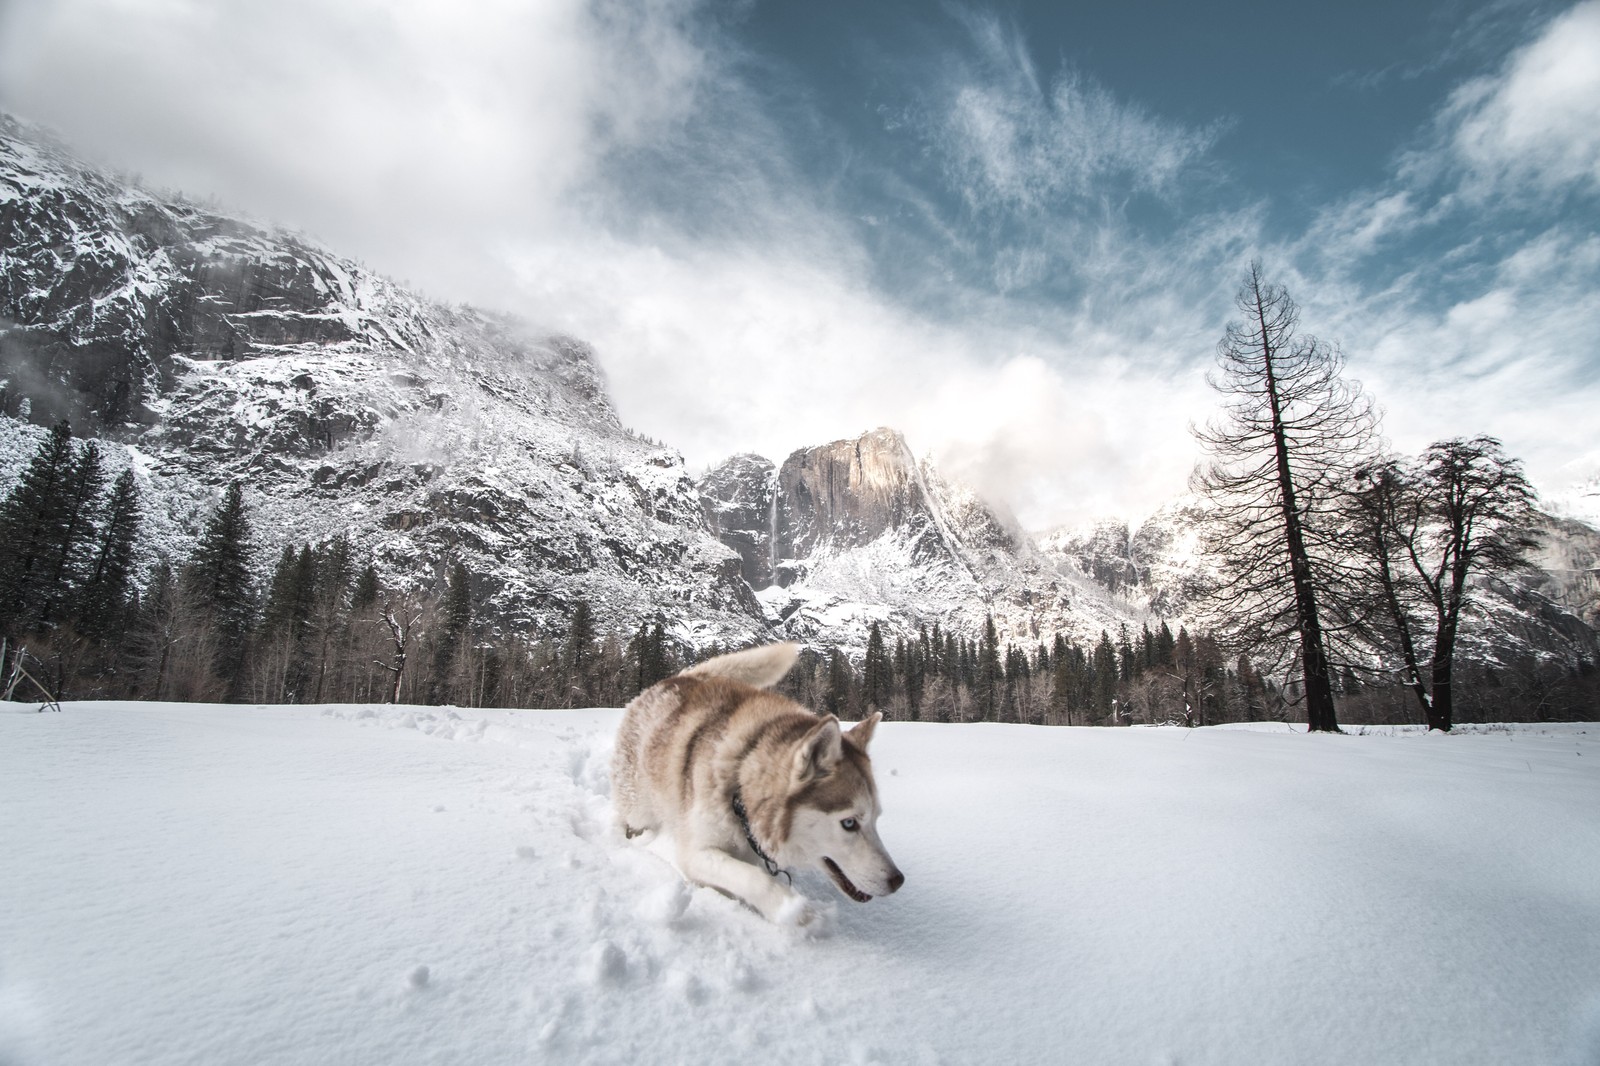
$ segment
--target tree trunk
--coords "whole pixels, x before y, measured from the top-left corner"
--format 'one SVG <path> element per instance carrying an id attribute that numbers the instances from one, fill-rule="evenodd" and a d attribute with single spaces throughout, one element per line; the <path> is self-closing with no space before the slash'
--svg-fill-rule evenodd
<path id="1" fill-rule="evenodd" d="M 1422 681 L 1419 664 L 1409 622 L 1402 607 L 1389 565 L 1388 551 L 1380 531 L 1376 545 L 1376 557 L 1379 563 L 1379 575 L 1387 606 L 1395 626 L 1408 676 L 1407 687 L 1411 689 L 1418 700 L 1425 720 L 1432 724 L 1433 703 Z"/>
<path id="2" fill-rule="evenodd" d="M 1428 726 L 1430 730 L 1435 729 L 1447 732 L 1453 728 L 1452 664 L 1449 656 L 1434 661 L 1432 672 L 1432 700 L 1428 707 Z"/>
<path id="3" fill-rule="evenodd" d="M 1308 727 L 1310 731 L 1338 732 L 1328 659 L 1325 652 L 1313 586 L 1309 559 L 1299 519 L 1272 351 L 1263 348 L 1267 393 L 1270 409 L 1281 505 L 1296 601 L 1297 625 L 1300 636 L 1303 674 L 1305 683 Z M 1265 309 L 1258 291 L 1256 306 L 1263 338 L 1271 335 L 1265 320 Z"/>
<path id="4" fill-rule="evenodd" d="M 1458 624 L 1455 612 L 1450 610 L 1441 621 L 1436 641 L 1431 673 L 1432 691 L 1428 717 L 1428 728 L 1449 732 L 1453 726 L 1453 695 L 1452 686 L 1454 645 Z"/>

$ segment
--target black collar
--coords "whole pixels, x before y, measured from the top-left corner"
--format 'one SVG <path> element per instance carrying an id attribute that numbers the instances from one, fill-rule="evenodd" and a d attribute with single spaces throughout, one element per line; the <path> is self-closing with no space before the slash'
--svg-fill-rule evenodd
<path id="1" fill-rule="evenodd" d="M 736 786 L 731 797 L 733 811 L 744 833 L 746 841 L 762 863 L 769 875 L 776 876 L 781 873 L 788 876 L 763 849 L 755 837 L 742 797 L 741 789 Z"/>

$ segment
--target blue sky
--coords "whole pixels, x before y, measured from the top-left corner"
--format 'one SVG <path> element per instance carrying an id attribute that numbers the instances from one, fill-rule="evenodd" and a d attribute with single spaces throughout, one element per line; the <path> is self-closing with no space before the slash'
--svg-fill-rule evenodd
<path id="1" fill-rule="evenodd" d="M 595 343 L 625 421 L 682 449 L 695 468 L 743 449 L 772 455 L 887 423 L 1036 528 L 1113 513 L 1136 518 L 1182 490 L 1197 453 L 1186 428 L 1215 407 L 1203 380 L 1243 269 L 1254 256 L 1300 300 L 1305 328 L 1345 349 L 1350 373 L 1379 398 L 1389 441 L 1407 451 L 1447 435 L 1495 432 L 1556 495 L 1600 466 L 1600 2 L 1253 4 L 696 3 L 691 0 L 491 2 L 11 0 L 0 7 L 0 102 L 117 167 L 295 226 L 433 294 L 507 309 Z"/>

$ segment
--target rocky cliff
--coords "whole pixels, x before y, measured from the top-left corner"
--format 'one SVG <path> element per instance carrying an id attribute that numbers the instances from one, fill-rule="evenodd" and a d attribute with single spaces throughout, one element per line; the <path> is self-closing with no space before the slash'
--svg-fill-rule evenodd
<path id="1" fill-rule="evenodd" d="M 1075 561 L 1042 555 L 1005 510 L 942 478 L 930 459 L 917 459 L 899 432 L 881 428 L 854 438 L 797 450 L 778 466 L 755 456 L 736 456 L 709 473 L 697 485 L 723 542 L 736 550 L 775 631 L 791 639 L 864 647 L 868 627 L 876 621 L 891 638 L 934 624 L 966 636 L 976 635 L 991 614 L 1003 638 L 1024 642 L 1050 639 L 1059 631 L 1087 641 L 1126 622 L 1137 626 L 1150 616 L 1146 605 L 1097 584 Z"/>
<path id="2" fill-rule="evenodd" d="M 344 531 L 393 583 L 429 586 L 452 558 L 466 560 L 490 615 L 507 627 L 561 630 L 576 598 L 589 598 L 602 625 L 621 627 L 663 616 L 686 641 L 747 640 L 763 630 L 761 609 L 740 573 L 738 556 L 707 532 L 693 481 L 674 452 L 635 438 L 617 420 L 592 353 L 576 340 L 540 335 L 505 317 L 434 304 L 300 237 L 129 186 L 83 165 L 32 129 L 0 118 L 0 403 L 9 418 L 2 490 L 46 424 L 68 416 L 76 432 L 101 436 L 113 463 L 136 467 L 151 511 L 151 548 L 179 552 L 221 485 L 244 480 L 265 567 L 285 541 L 319 540 Z"/>

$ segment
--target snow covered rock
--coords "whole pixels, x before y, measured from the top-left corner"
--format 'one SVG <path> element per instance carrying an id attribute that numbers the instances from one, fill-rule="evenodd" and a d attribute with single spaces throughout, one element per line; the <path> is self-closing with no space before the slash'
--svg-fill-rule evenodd
<path id="1" fill-rule="evenodd" d="M 592 351 L 578 340 L 547 336 L 503 316 L 435 304 L 295 235 L 136 188 L 84 165 L 37 131 L 0 115 L 0 404 L 6 447 L 0 450 L 0 491 L 7 489 L 42 427 L 67 416 L 79 435 L 100 435 L 112 465 L 133 465 L 161 535 L 150 547 L 178 555 L 224 484 L 244 480 L 265 570 L 285 542 L 319 541 L 342 532 L 395 585 L 431 586 L 454 558 L 467 562 L 487 614 L 512 629 L 562 630 L 577 598 L 588 598 L 600 627 L 622 629 L 659 617 L 686 642 L 749 640 L 764 631 L 762 608 L 739 573 L 739 558 L 707 532 L 697 491 L 678 454 L 634 436 L 617 420 Z"/>
<path id="2" fill-rule="evenodd" d="M 986 617 L 993 615 L 1001 639 L 1024 643 L 1051 639 L 1059 631 L 1088 642 L 1124 623 L 1137 626 L 1149 617 L 1147 606 L 1102 586 L 1072 560 L 1042 554 L 1007 511 L 941 476 L 930 458 L 918 459 L 898 431 L 880 428 L 856 437 L 795 451 L 776 469 L 759 457 L 735 456 L 699 481 L 702 498 L 717 500 L 714 527 L 725 544 L 739 552 L 770 623 L 787 638 L 863 650 L 871 624 L 877 623 L 889 637 L 910 635 L 926 624 L 971 637 L 980 633 Z"/>

